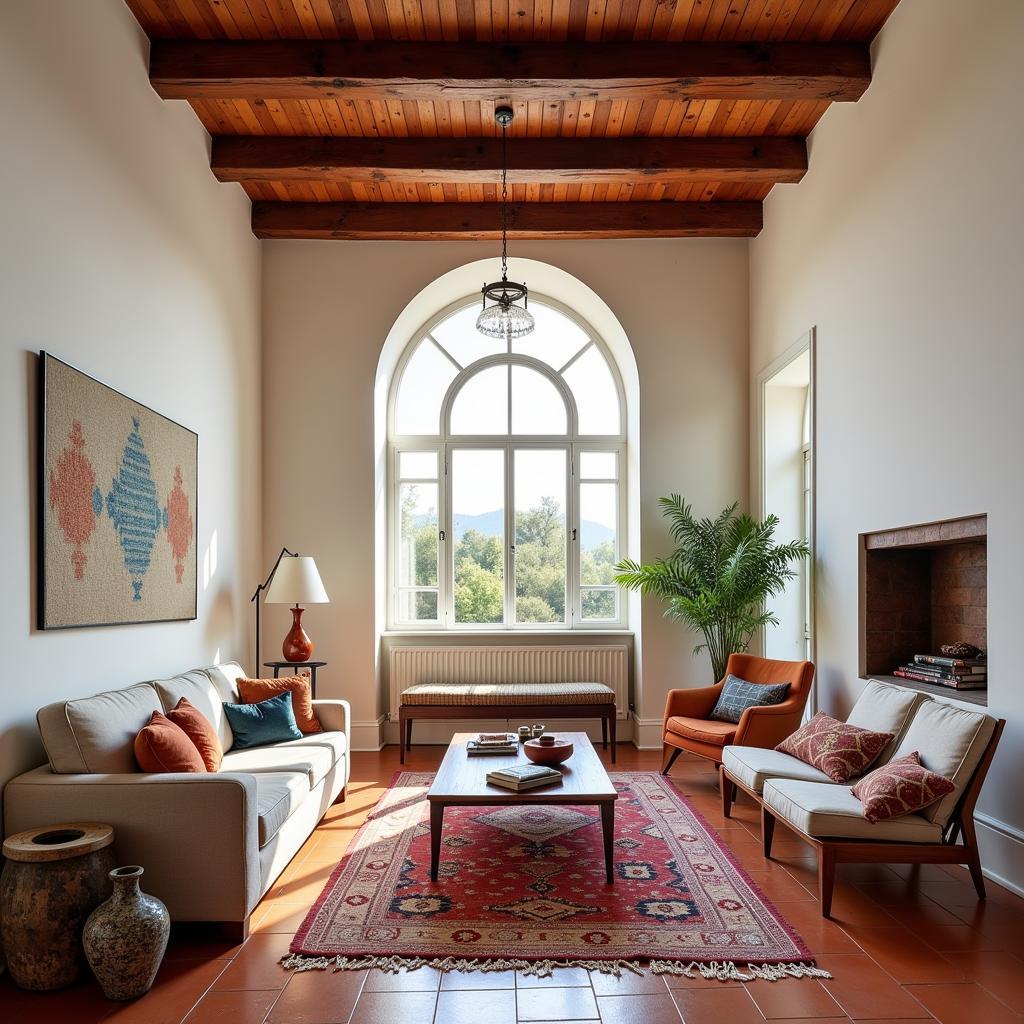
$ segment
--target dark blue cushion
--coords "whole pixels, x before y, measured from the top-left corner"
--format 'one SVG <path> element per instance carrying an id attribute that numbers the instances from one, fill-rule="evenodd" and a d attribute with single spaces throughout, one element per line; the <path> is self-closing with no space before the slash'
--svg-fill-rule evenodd
<path id="1" fill-rule="evenodd" d="M 289 690 L 255 704 L 234 704 L 225 702 L 223 706 L 234 737 L 233 749 L 246 749 L 299 738 L 303 736 L 297 726 L 292 706 L 292 695 Z"/>
<path id="2" fill-rule="evenodd" d="M 738 723 L 742 714 L 748 707 L 780 704 L 785 700 L 790 686 L 789 682 L 777 684 L 754 684 L 730 674 L 726 680 L 717 702 L 710 716 L 711 720 Z"/>

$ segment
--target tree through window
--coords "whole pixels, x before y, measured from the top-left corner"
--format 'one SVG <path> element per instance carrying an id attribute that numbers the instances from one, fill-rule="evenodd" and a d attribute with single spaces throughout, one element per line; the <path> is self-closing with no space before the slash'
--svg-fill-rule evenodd
<path id="1" fill-rule="evenodd" d="M 475 330 L 478 301 L 467 299 L 435 317 L 409 344 L 393 387 L 389 415 L 389 450 L 391 625 L 400 628 L 565 628 L 623 625 L 622 601 L 612 581 L 613 567 L 623 553 L 625 414 L 621 383 L 601 340 L 575 315 L 546 300 L 531 300 L 537 328 L 530 336 L 508 342 L 486 338 Z"/>

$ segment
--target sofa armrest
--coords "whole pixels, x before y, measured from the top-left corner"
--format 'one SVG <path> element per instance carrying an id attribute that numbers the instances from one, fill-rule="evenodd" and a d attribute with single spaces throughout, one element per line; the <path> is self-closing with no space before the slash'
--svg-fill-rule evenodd
<path id="1" fill-rule="evenodd" d="M 716 704 L 723 684 L 719 683 L 709 687 L 671 689 L 667 696 L 664 718 L 665 722 L 672 716 L 681 716 L 700 719 L 706 719 Z"/>
<path id="2" fill-rule="evenodd" d="M 348 737 L 350 736 L 351 718 L 350 703 L 345 700 L 316 699 L 312 701 L 314 712 L 322 727 L 329 731 L 341 731 Z"/>
<path id="3" fill-rule="evenodd" d="M 754 706 L 746 709 L 741 715 L 733 744 L 766 748 L 773 748 L 799 727 L 806 698 L 804 694 L 799 698 L 789 699 L 777 705 Z"/>
<path id="4" fill-rule="evenodd" d="M 244 921 L 259 900 L 261 883 L 259 855 L 256 781 L 251 774 L 228 772 L 213 773 L 119 774 L 56 774 L 45 766 L 11 780 L 4 789 L 4 827 L 6 836 L 33 827 L 92 819 L 115 827 L 114 848 L 118 864 L 140 864 L 146 870 L 142 887 L 165 902 L 173 920 Z"/>

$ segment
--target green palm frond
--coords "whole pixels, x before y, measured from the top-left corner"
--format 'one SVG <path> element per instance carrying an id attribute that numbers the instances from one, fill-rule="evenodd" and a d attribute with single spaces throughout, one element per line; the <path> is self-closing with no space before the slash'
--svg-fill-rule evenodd
<path id="1" fill-rule="evenodd" d="M 782 592 L 787 582 L 796 577 L 795 563 L 809 556 L 809 546 L 801 539 L 778 545 L 773 538 L 780 521 L 773 514 L 760 521 L 738 511 L 738 503 L 733 503 L 714 518 L 695 519 L 690 505 L 677 493 L 658 500 L 676 548 L 670 556 L 645 566 L 628 559 L 617 564 L 615 580 L 622 587 L 659 598 L 666 603 L 665 616 L 703 634 L 705 641 L 696 648 L 694 653 L 709 652 L 716 680 L 723 677 L 729 653 L 746 650 L 754 633 L 763 626 L 777 624 L 776 618 L 764 608 L 768 599 Z"/>

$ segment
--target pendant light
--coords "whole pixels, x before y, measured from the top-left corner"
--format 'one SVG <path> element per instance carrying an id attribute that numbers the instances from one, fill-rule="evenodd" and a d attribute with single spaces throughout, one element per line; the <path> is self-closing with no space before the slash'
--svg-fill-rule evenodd
<path id="1" fill-rule="evenodd" d="M 501 280 L 484 285 L 482 289 L 482 310 L 476 321 L 477 330 L 485 336 L 505 340 L 523 337 L 533 332 L 535 325 L 534 317 L 528 310 L 528 290 L 525 283 L 510 282 L 507 277 L 507 220 L 508 219 L 506 133 L 513 119 L 512 107 L 503 106 L 496 109 L 495 116 L 502 133 L 501 224 L 502 249 L 501 254 Z M 494 305 L 488 306 L 489 299 Z M 516 305 L 522 299 L 522 305 Z"/>

